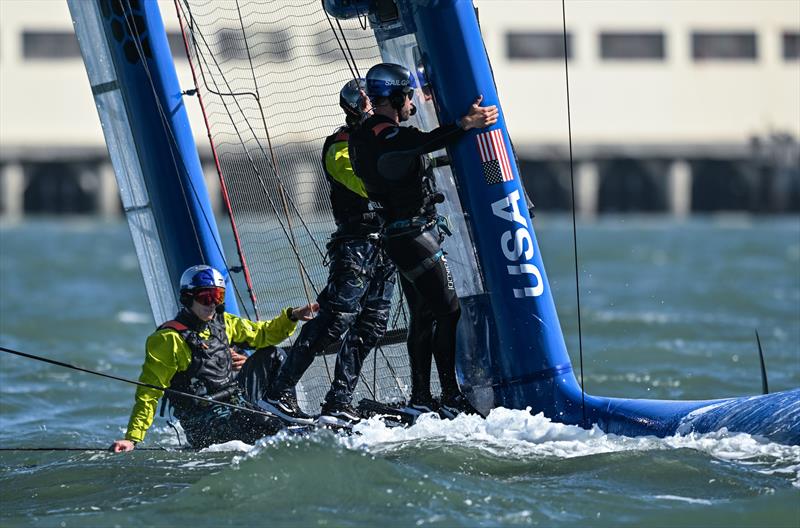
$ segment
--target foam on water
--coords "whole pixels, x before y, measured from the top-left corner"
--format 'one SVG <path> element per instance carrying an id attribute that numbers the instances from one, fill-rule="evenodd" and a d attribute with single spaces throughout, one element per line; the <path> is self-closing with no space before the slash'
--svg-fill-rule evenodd
<path id="1" fill-rule="evenodd" d="M 553 422 L 541 414 L 531 415 L 528 410 L 493 409 L 485 420 L 475 416 L 460 416 L 453 420 L 442 420 L 433 415 L 423 415 L 414 426 L 407 428 L 392 428 L 375 418 L 360 423 L 353 430 L 359 434 L 340 439 L 344 446 L 354 449 L 364 449 L 376 453 L 400 449 L 417 442 L 441 442 L 484 450 L 496 456 L 519 458 L 544 457 L 570 458 L 616 452 L 679 449 L 693 449 L 720 460 L 730 461 L 753 466 L 756 470 L 765 474 L 783 474 L 791 477 L 794 487 L 800 487 L 800 446 L 790 446 L 767 441 L 744 433 L 731 433 L 724 429 L 713 433 L 679 435 L 665 438 L 649 437 L 626 437 L 605 433 L 596 426 L 589 430 Z"/>
<path id="2" fill-rule="evenodd" d="M 208 447 L 204 452 L 236 452 L 244 454 L 233 458 L 232 462 L 237 465 L 243 459 L 256 456 L 264 450 L 298 442 L 323 441 L 332 437 L 345 449 L 361 450 L 377 455 L 413 449 L 423 444 L 440 444 L 457 446 L 483 451 L 493 456 L 521 460 L 541 458 L 555 458 L 564 459 L 620 452 L 687 449 L 698 451 L 716 459 L 748 466 L 763 474 L 784 476 L 791 480 L 793 486 L 800 489 L 800 446 L 790 446 L 767 441 L 744 433 L 731 433 L 724 429 L 711 433 L 702 434 L 694 433 L 663 438 L 651 436 L 628 437 L 605 433 L 596 426 L 589 430 L 574 426 L 553 422 L 541 414 L 533 415 L 527 410 L 515 410 L 496 408 L 484 419 L 474 415 L 462 415 L 452 420 L 444 420 L 433 414 L 422 415 L 412 427 L 390 427 L 376 417 L 363 421 L 354 427 L 354 435 L 337 435 L 325 430 L 306 437 L 284 433 L 263 439 L 254 446 L 235 441 Z"/>

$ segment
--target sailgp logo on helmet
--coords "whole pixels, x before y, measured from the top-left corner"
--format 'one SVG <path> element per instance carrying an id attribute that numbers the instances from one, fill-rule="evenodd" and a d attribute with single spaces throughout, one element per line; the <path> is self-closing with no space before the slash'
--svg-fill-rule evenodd
<path id="1" fill-rule="evenodd" d="M 388 63 L 382 63 L 374 66 L 369 70 L 366 76 L 366 92 L 369 97 L 390 97 L 398 91 L 402 91 L 406 92 L 408 89 L 416 87 L 416 82 L 410 71 L 405 67 L 401 65 Z"/>

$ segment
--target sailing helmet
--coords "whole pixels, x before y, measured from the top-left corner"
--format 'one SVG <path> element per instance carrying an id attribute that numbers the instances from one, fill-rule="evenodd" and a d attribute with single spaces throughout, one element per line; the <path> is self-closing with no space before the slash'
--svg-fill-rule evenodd
<path id="1" fill-rule="evenodd" d="M 417 84 L 410 71 L 405 67 L 397 64 L 385 63 L 381 63 L 371 67 L 366 76 L 366 93 L 371 98 L 381 97 L 385 98 L 389 98 L 396 94 L 407 94 L 412 93 Z"/>
<path id="2" fill-rule="evenodd" d="M 356 79 L 352 79 L 345 84 L 340 91 L 340 95 L 339 104 L 348 116 L 361 119 L 363 112 L 361 107 L 362 101 L 361 91 L 366 89 L 366 82 L 362 77 Z"/>
<path id="3" fill-rule="evenodd" d="M 180 279 L 180 292 L 190 292 L 193 290 L 203 288 L 221 288 L 224 290 L 226 286 L 224 277 L 219 271 L 207 265 L 196 265 L 187 269 L 182 275 Z"/>

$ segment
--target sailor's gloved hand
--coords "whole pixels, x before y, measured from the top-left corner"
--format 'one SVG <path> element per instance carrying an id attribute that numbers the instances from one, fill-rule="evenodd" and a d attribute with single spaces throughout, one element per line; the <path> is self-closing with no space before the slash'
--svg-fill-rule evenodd
<path id="1" fill-rule="evenodd" d="M 135 442 L 128 440 L 117 440 L 110 446 L 109 450 L 115 453 L 131 451 L 135 449 Z"/>
<path id="2" fill-rule="evenodd" d="M 247 355 L 241 354 L 237 352 L 234 348 L 229 348 L 232 359 L 232 367 L 234 371 L 240 371 L 248 357 Z"/>
<path id="3" fill-rule="evenodd" d="M 464 116 L 458 121 L 458 125 L 464 130 L 469 130 L 473 128 L 484 128 L 492 125 L 496 123 L 498 118 L 499 112 L 495 105 L 484 107 L 479 106 L 484 96 L 480 95 L 471 106 L 468 114 Z"/>
<path id="4" fill-rule="evenodd" d="M 316 314 L 319 310 L 319 304 L 315 302 L 302 307 L 294 308 L 292 309 L 292 313 L 290 319 L 294 321 L 308 321 L 314 318 Z"/>

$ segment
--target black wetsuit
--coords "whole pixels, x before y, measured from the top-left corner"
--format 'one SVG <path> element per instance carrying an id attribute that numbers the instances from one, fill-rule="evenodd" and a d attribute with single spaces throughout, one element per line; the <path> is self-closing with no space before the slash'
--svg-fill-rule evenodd
<path id="1" fill-rule="evenodd" d="M 401 285 L 408 301 L 411 318 L 409 326 L 408 348 L 412 373 L 412 402 L 419 403 L 431 401 L 430 382 L 431 358 L 435 356 L 444 400 L 459 393 L 455 372 L 456 329 L 460 313 L 459 301 L 441 244 L 444 238 L 437 226 L 436 202 L 440 200 L 425 172 L 421 156 L 439 149 L 461 137 L 464 131 L 454 124 L 441 126 L 427 134 L 413 127 L 401 127 L 391 119 L 380 115 L 373 115 L 352 135 L 349 144 L 351 163 L 364 182 L 369 197 L 380 205 L 386 223 L 384 245 L 386 251 L 401 273 Z"/>

